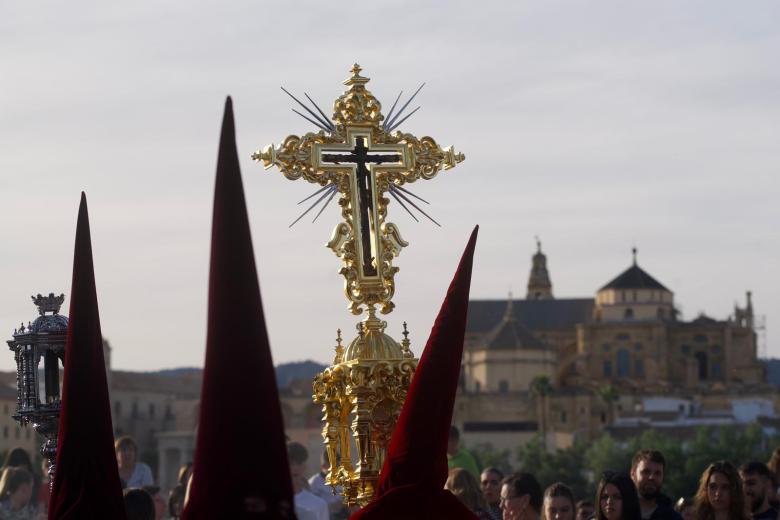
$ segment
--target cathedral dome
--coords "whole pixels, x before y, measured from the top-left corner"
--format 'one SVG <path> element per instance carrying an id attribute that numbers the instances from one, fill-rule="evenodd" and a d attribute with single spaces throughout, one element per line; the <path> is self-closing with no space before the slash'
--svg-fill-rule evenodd
<path id="1" fill-rule="evenodd" d="M 636 247 L 633 252 L 634 257 L 633 264 L 623 272 L 600 289 L 599 291 L 611 289 L 646 289 L 667 291 L 670 292 L 665 286 L 637 265 L 636 259 Z"/>

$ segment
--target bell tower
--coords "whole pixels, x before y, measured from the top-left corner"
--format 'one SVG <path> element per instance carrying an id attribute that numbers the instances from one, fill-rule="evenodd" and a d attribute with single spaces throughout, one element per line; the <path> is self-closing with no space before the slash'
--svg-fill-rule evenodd
<path id="1" fill-rule="evenodd" d="M 537 251 L 532 258 L 532 266 L 527 287 L 527 294 L 526 298 L 529 300 L 553 299 L 552 286 L 546 264 L 546 256 L 542 253 L 540 240 L 536 237 Z"/>

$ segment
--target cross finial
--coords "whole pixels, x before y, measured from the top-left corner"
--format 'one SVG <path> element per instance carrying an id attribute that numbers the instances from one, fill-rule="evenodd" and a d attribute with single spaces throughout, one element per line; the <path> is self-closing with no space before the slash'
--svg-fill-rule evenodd
<path id="1" fill-rule="evenodd" d="M 337 328 L 337 336 L 336 341 L 337 343 L 335 349 L 335 355 L 333 364 L 336 365 L 343 361 L 344 348 L 342 345 L 342 341 L 341 330 Z"/>
<path id="2" fill-rule="evenodd" d="M 351 77 L 344 81 L 343 84 L 348 86 L 357 85 L 362 85 L 368 82 L 369 78 L 361 76 L 360 73 L 362 69 L 359 64 L 355 63 L 350 70 L 351 74 Z"/>
<path id="3" fill-rule="evenodd" d="M 636 246 L 635 245 L 632 249 L 633 265 L 637 265 L 637 251 L 638 251 Z"/>
<path id="4" fill-rule="evenodd" d="M 409 332 L 407 328 L 407 323 L 403 321 L 403 330 L 402 335 L 403 333 L 404 338 L 401 342 L 401 348 L 404 358 L 413 358 L 414 356 L 410 349 L 410 345 L 411 343 L 408 337 L 409 336 Z"/>
<path id="5" fill-rule="evenodd" d="M 537 246 L 537 252 L 540 253 L 541 253 L 541 243 L 540 239 L 538 235 L 535 235 L 535 239 Z"/>

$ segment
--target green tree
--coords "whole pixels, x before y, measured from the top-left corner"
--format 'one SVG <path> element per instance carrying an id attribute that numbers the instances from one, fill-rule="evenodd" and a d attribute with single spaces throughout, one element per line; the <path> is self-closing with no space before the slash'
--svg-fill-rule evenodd
<path id="1" fill-rule="evenodd" d="M 511 474 L 514 470 L 511 461 L 511 450 L 508 449 L 500 450 L 495 449 L 491 443 L 479 443 L 469 447 L 469 450 L 475 457 L 480 468 L 494 467 L 498 469 L 505 475 Z"/>
<path id="2" fill-rule="evenodd" d="M 529 386 L 530 392 L 536 403 L 541 436 L 545 447 L 547 446 L 547 426 L 548 422 L 547 417 L 548 401 L 548 397 L 553 391 L 553 387 L 549 377 L 545 375 L 536 375 L 531 381 Z"/>

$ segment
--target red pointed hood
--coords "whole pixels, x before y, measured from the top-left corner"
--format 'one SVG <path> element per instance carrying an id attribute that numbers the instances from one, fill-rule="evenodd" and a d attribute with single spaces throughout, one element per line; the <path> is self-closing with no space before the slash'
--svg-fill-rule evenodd
<path id="1" fill-rule="evenodd" d="M 121 520 L 125 518 L 124 504 L 113 443 L 114 439 L 96 291 L 86 196 L 82 193 L 76 232 L 68 328 L 65 350 L 64 370 L 55 477 L 49 504 L 48 519 L 112 518 Z"/>
<path id="2" fill-rule="evenodd" d="M 456 391 L 458 386 L 467 314 L 473 259 L 478 229 L 478 225 L 472 233 L 420 360 L 392 437 L 378 486 L 377 499 L 350 518 L 366 520 L 399 518 L 412 519 L 446 518 L 451 519 L 472 519 L 476 517 L 451 494 L 443 489 L 448 473 L 446 452 Z"/>
<path id="3" fill-rule="evenodd" d="M 213 213 L 206 355 L 197 438 L 189 500 L 182 518 L 186 520 L 225 518 L 293 518 L 293 493 L 287 458 L 283 421 L 265 322 L 236 147 L 232 103 L 229 97 L 226 102 L 218 158 Z"/>

